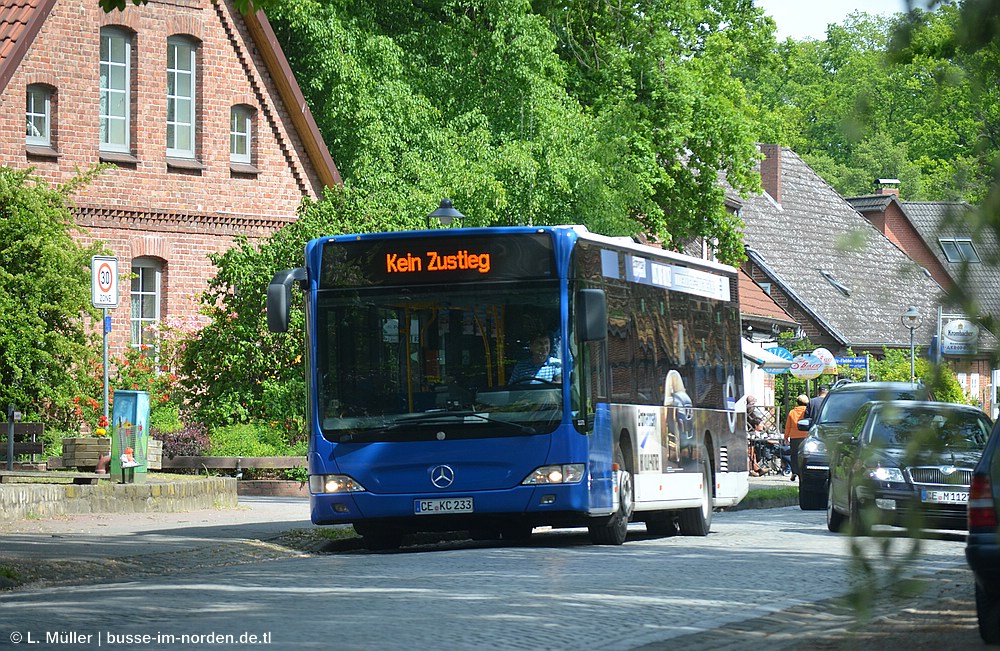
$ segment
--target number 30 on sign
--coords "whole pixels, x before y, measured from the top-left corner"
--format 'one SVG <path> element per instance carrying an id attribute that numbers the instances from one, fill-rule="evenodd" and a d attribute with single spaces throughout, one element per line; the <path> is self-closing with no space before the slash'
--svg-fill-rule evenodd
<path id="1" fill-rule="evenodd" d="M 95 308 L 116 308 L 118 304 L 118 277 L 117 258 L 113 257 L 93 256 L 92 261 L 92 303 Z"/>

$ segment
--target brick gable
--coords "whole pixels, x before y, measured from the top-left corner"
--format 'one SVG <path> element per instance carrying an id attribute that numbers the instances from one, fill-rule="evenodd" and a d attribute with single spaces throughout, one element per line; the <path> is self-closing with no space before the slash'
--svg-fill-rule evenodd
<path id="1" fill-rule="evenodd" d="M 214 272 L 206 255 L 229 248 L 238 235 L 257 241 L 294 219 L 302 198 L 320 198 L 324 187 L 341 181 L 263 14 L 241 17 L 227 0 L 152 0 L 146 5 L 105 14 L 96 3 L 71 4 L 62 0 L 0 0 L 0 94 L 2 130 L 0 164 L 17 168 L 34 167 L 37 175 L 52 184 L 64 183 L 81 170 L 109 160 L 116 164 L 73 197 L 81 242 L 103 241 L 119 259 L 121 297 L 118 308 L 112 311 L 112 349 L 119 353 L 129 342 L 130 300 L 128 275 L 135 257 L 151 257 L 163 265 L 160 317 L 195 315 L 196 298 Z M 100 31 L 103 26 L 121 27 L 131 36 L 131 152 L 107 155 L 99 150 L 100 74 Z M 166 156 L 167 88 L 166 59 L 168 37 L 185 37 L 196 46 L 195 105 L 195 159 L 174 160 Z M 52 90 L 53 148 L 26 148 L 24 135 L 25 99 L 28 85 L 43 83 Z M 239 104 L 252 109 L 252 165 L 230 164 L 230 109 Z"/>

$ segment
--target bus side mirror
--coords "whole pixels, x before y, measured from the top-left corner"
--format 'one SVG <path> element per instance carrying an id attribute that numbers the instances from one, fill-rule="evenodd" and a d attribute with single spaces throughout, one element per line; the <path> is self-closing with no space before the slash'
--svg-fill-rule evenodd
<path id="1" fill-rule="evenodd" d="M 268 329 L 272 332 L 287 332 L 289 319 L 291 286 L 294 281 L 306 281 L 307 273 L 304 267 L 294 269 L 284 270 L 275 274 L 268 287 L 266 304 Z"/>
<path id="2" fill-rule="evenodd" d="M 606 296 L 603 289 L 579 289 L 576 297 L 577 305 L 577 330 L 580 341 L 600 341 L 606 339 L 608 325 Z"/>

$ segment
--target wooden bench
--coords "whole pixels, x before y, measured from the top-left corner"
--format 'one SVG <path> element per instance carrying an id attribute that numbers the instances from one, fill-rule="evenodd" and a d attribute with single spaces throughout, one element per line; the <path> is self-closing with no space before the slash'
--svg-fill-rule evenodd
<path id="1" fill-rule="evenodd" d="M 14 458 L 25 455 L 42 455 L 44 450 L 44 445 L 41 439 L 44 429 L 44 423 L 14 423 Z M 5 461 L 8 450 L 7 425 L 0 423 L 0 459 Z"/>
<path id="2" fill-rule="evenodd" d="M 99 480 L 107 480 L 111 479 L 111 475 L 105 474 L 78 472 L 60 472 L 17 470 L 8 471 L 6 470 L 0 470 L 0 484 L 16 482 L 17 478 L 37 478 L 46 480 L 48 482 L 55 483 L 59 480 L 71 480 L 73 484 L 97 484 Z M 59 484 L 64 482 L 58 481 Z"/>
<path id="3" fill-rule="evenodd" d="M 182 469 L 233 470 L 237 472 L 247 468 L 266 469 L 286 469 L 307 466 L 305 457 L 289 456 L 267 457 L 210 456 L 176 456 L 172 458 L 164 456 L 161 462 L 161 470 Z"/>

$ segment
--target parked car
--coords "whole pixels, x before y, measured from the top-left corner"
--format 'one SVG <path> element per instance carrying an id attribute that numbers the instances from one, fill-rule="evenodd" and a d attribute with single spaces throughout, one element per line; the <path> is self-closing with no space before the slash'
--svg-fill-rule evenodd
<path id="1" fill-rule="evenodd" d="M 975 578 L 976 608 L 980 635 L 986 644 L 1000 644 L 1000 433 L 1000 424 L 996 424 L 979 462 L 973 471 L 968 508 L 968 533 L 966 547 L 966 558 Z"/>
<path id="2" fill-rule="evenodd" d="M 927 400 L 930 394 L 924 385 L 901 382 L 850 382 L 840 381 L 832 387 L 820 407 L 815 418 L 799 421 L 798 429 L 810 432 L 800 445 L 798 474 L 799 478 L 799 505 L 804 510 L 821 510 L 826 507 L 829 466 L 827 451 L 828 441 L 838 439 L 853 421 L 858 409 L 867 402 L 878 400 Z"/>
<path id="3" fill-rule="evenodd" d="M 830 464 L 827 506 L 827 524 L 831 531 L 839 531 L 846 526 L 856 533 L 866 533 L 874 523 L 919 529 L 965 530 L 967 526 L 967 506 L 973 469 L 981 457 L 992 427 L 989 417 L 976 407 L 950 403 L 902 400 L 865 403 L 860 409 L 844 437 L 828 445 Z"/>

